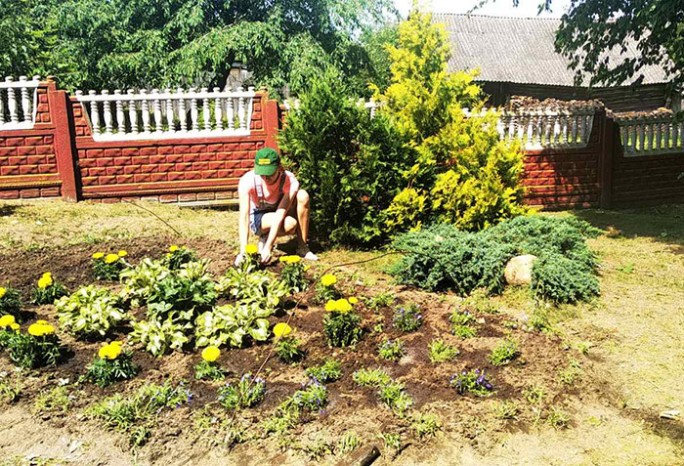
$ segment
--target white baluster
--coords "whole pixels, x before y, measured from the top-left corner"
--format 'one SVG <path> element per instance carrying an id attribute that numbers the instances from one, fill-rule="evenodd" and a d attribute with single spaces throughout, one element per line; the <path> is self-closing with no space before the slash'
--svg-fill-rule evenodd
<path id="1" fill-rule="evenodd" d="M 131 128 L 131 133 L 135 134 L 139 134 L 138 125 L 137 102 L 131 98 L 129 101 L 129 116 Z M 134 90 L 128 90 L 127 93 L 128 95 L 133 96 L 134 94 Z"/>
<path id="2" fill-rule="evenodd" d="M 0 126 L 4 124 L 5 122 L 5 110 L 4 101 L 2 93 L 3 93 L 2 89 L 0 89 Z"/>
<path id="3" fill-rule="evenodd" d="M 211 119 L 209 103 L 209 98 L 205 97 L 202 100 L 202 111 L 203 123 L 201 129 L 206 130 L 211 130 Z M 204 94 L 208 93 L 208 88 L 201 88 L 200 93 Z"/>
<path id="4" fill-rule="evenodd" d="M 198 119 L 199 114 L 198 110 L 197 99 L 192 95 L 196 93 L 196 88 L 189 88 L 189 94 L 191 94 L 190 102 L 192 130 L 195 131 L 199 130 L 199 123 Z"/>
<path id="5" fill-rule="evenodd" d="M 149 100 L 145 97 L 141 102 L 141 110 L 143 126 L 143 133 L 150 133 L 150 117 Z M 147 95 L 147 91 L 143 89 L 139 90 L 139 94 L 143 96 Z"/>
<path id="6" fill-rule="evenodd" d="M 246 121 L 247 119 L 245 113 L 245 98 L 240 96 L 238 103 L 238 111 L 239 127 L 241 130 L 246 129 Z M 240 87 L 238 91 L 240 92 L 244 92 L 244 88 Z"/>
<path id="7" fill-rule="evenodd" d="M 222 103 L 222 99 L 219 97 L 215 97 L 215 115 L 216 129 L 219 131 L 223 130 L 223 120 Z M 217 94 L 220 92 L 220 88 L 216 87 L 212 91 Z"/>
<path id="8" fill-rule="evenodd" d="M 640 118 L 638 121 L 639 144 L 638 151 L 642 153 L 645 149 L 646 134 L 646 130 L 644 125 Z"/>
<path id="9" fill-rule="evenodd" d="M 103 103 L 103 116 L 105 128 L 105 134 L 109 135 L 112 134 L 112 117 L 110 101 L 106 100 Z M 103 90 L 102 93 L 103 96 L 109 96 L 109 90 Z"/>
<path id="10" fill-rule="evenodd" d="M 123 106 L 123 102 L 121 92 L 121 90 L 114 90 L 114 94 L 116 97 L 115 105 L 116 117 L 116 122 L 117 132 L 123 134 L 126 132 L 125 127 L 125 116 Z"/>
<path id="11" fill-rule="evenodd" d="M 29 96 L 29 89 L 25 86 L 28 81 L 26 76 L 20 76 L 20 83 L 25 84 L 21 88 L 20 92 L 21 94 L 21 108 L 23 116 L 23 122 L 31 122 L 32 113 L 30 107 L 31 103 Z"/>
<path id="12" fill-rule="evenodd" d="M 92 100 L 90 103 L 90 111 L 91 121 L 93 133 L 99 135 L 101 132 L 99 114 L 99 110 L 98 105 L 96 101 Z M 96 96 L 96 90 L 90 90 L 88 94 L 92 97 Z"/>
<path id="13" fill-rule="evenodd" d="M 661 145 L 663 150 L 669 150 L 670 148 L 670 142 L 671 136 L 670 127 L 671 125 L 669 121 L 664 122 L 664 123 L 662 136 L 663 140 Z"/>
<path id="14" fill-rule="evenodd" d="M 176 132 L 175 124 L 173 99 L 169 97 L 166 101 L 166 119 L 168 127 L 168 131 L 172 132 Z M 166 89 L 164 94 L 170 95 L 172 90 Z"/>
<path id="15" fill-rule="evenodd" d="M 679 147 L 684 148 L 684 121 L 680 121 L 678 125 L 678 130 L 676 127 L 675 129 L 675 133 L 677 136 L 678 144 L 674 145 L 679 148 Z"/>
<path id="16" fill-rule="evenodd" d="M 152 95 L 154 96 L 153 105 L 154 120 L 155 132 L 162 132 L 162 116 L 161 103 L 159 97 L 159 89 L 152 89 Z"/>
<path id="17" fill-rule="evenodd" d="M 234 100 L 231 96 L 226 99 L 226 106 L 227 104 L 226 113 L 229 131 L 234 129 Z"/>
<path id="18" fill-rule="evenodd" d="M 178 92 L 180 98 L 178 102 L 178 109 L 180 122 L 181 132 L 187 132 L 187 121 L 186 108 L 184 96 L 184 91 L 179 87 Z"/>
<path id="19" fill-rule="evenodd" d="M 11 123 L 15 124 L 18 122 L 17 103 L 15 95 L 15 89 L 11 87 L 7 88 L 8 100 L 8 106 L 10 117 Z M 10 82 L 10 83 L 14 81 L 12 77 L 6 77 L 6 82 Z"/>

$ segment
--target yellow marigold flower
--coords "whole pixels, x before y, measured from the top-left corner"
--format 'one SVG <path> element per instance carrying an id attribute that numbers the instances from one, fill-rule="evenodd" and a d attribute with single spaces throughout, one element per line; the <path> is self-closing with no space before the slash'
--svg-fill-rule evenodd
<path id="1" fill-rule="evenodd" d="M 254 255 L 258 253 L 258 248 L 256 245 L 250 244 L 246 246 L 245 251 L 248 255 Z"/>
<path id="2" fill-rule="evenodd" d="M 215 362 L 219 358 L 220 354 L 220 349 L 215 346 L 208 346 L 202 351 L 201 355 L 203 360 L 210 363 Z"/>
<path id="3" fill-rule="evenodd" d="M 49 272 L 45 272 L 42 276 L 38 281 L 38 288 L 43 289 L 44 289 L 54 284 L 52 276 L 53 275 Z"/>
<path id="4" fill-rule="evenodd" d="M 110 264 L 117 262 L 119 260 L 119 256 L 116 254 L 107 254 L 104 259 L 105 263 Z"/>
<path id="5" fill-rule="evenodd" d="M 49 325 L 49 323 L 45 320 L 37 320 L 35 323 L 39 325 Z"/>
<path id="6" fill-rule="evenodd" d="M 104 345 L 99 349 L 98 353 L 98 357 L 101 359 L 109 359 L 109 355 L 110 347 L 109 345 Z"/>
<path id="7" fill-rule="evenodd" d="M 55 329 L 52 325 L 45 323 L 46 324 L 39 323 L 40 321 L 29 326 L 28 331 L 29 334 L 36 337 L 40 337 L 51 334 L 55 333 Z"/>
<path id="8" fill-rule="evenodd" d="M 331 274 L 326 274 L 321 277 L 321 282 L 323 286 L 328 287 L 332 286 L 337 283 L 337 279 L 335 275 Z"/>
<path id="9" fill-rule="evenodd" d="M 121 251 L 118 251 L 118 256 L 120 257 L 124 257 L 128 256 L 128 255 L 127 251 L 123 250 L 119 250 Z"/>
<path id="10" fill-rule="evenodd" d="M 354 297 L 349 297 L 351 298 L 348 298 L 349 303 L 353 305 L 357 304 L 359 302 L 358 298 Z"/>
<path id="11" fill-rule="evenodd" d="M 4 297 L 4 294 L 5 296 L 7 290 L 5 289 L 7 288 L 1 287 L 0 288 L 0 298 Z"/>
<path id="12" fill-rule="evenodd" d="M 178 245 L 171 245 L 169 248 L 169 250 L 172 254 L 180 249 Z"/>
<path id="13" fill-rule="evenodd" d="M 98 352 L 98 356 L 102 359 L 113 360 L 117 359 L 120 355 L 122 351 L 121 344 L 120 342 L 112 342 L 101 347 Z"/>
<path id="14" fill-rule="evenodd" d="M 123 342 L 119 341 L 114 341 L 109 344 L 114 345 L 121 347 L 123 344 Z"/>
<path id="15" fill-rule="evenodd" d="M 12 315 L 3 315 L 5 316 L 0 317 L 0 328 L 5 328 L 9 327 L 13 324 L 16 323 L 15 317 Z"/>
<path id="16" fill-rule="evenodd" d="M 352 306 L 348 300 L 343 298 L 338 300 L 337 300 L 335 305 L 336 307 L 336 311 L 340 312 L 341 313 L 346 313 L 351 311 L 352 310 Z"/>
<path id="17" fill-rule="evenodd" d="M 336 311 L 337 309 L 337 302 L 334 300 L 328 300 L 325 306 L 325 310 L 329 312 Z"/>
<path id="18" fill-rule="evenodd" d="M 102 252 L 97 252 L 92 255 L 92 258 L 98 260 L 104 258 L 105 254 Z"/>
<path id="19" fill-rule="evenodd" d="M 286 323 L 282 323 L 275 324 L 273 331 L 275 337 L 280 338 L 288 335 L 292 332 L 292 328 Z"/>
<path id="20" fill-rule="evenodd" d="M 279 259 L 281 263 L 291 264 L 295 264 L 301 262 L 301 257 L 296 255 L 285 255 L 287 256 L 283 256 Z"/>
<path id="21" fill-rule="evenodd" d="M 17 323 L 14 323 L 10 324 L 9 328 L 14 331 L 18 333 L 20 329 L 20 325 Z"/>

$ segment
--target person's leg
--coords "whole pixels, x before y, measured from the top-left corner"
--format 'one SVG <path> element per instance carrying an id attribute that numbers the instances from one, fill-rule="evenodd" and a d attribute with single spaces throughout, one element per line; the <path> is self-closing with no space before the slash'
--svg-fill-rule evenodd
<path id="1" fill-rule="evenodd" d="M 296 201 L 296 213 L 298 221 L 297 230 L 297 234 L 298 246 L 301 248 L 308 245 L 308 231 L 309 225 L 310 199 L 308 194 L 305 190 L 301 189 L 297 192 Z"/>
<path id="2" fill-rule="evenodd" d="M 297 220 L 290 216 L 286 216 L 283 222 L 283 224 L 279 232 L 278 231 L 278 236 L 287 235 L 293 234 L 297 228 Z M 261 219 L 261 235 L 267 235 L 269 232 L 274 222 L 275 217 L 275 213 L 272 212 L 264 213 Z"/>

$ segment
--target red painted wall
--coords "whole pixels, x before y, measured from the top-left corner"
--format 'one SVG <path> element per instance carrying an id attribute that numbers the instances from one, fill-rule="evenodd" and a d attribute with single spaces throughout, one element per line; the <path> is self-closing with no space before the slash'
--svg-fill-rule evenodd
<path id="1" fill-rule="evenodd" d="M 660 204 L 664 202 L 679 203 L 684 202 L 684 152 L 668 155 L 637 157 L 625 157 L 620 154 L 614 158 L 612 195 L 612 207 L 630 207 Z"/>

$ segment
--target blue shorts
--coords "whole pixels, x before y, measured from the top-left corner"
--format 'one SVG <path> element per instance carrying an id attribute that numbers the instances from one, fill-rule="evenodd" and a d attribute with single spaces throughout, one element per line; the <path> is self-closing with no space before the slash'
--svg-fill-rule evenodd
<path id="1" fill-rule="evenodd" d="M 260 236 L 263 234 L 262 229 L 262 219 L 265 214 L 270 212 L 268 211 L 261 211 L 256 209 L 252 209 L 250 216 L 250 227 L 252 231 L 255 235 Z"/>

